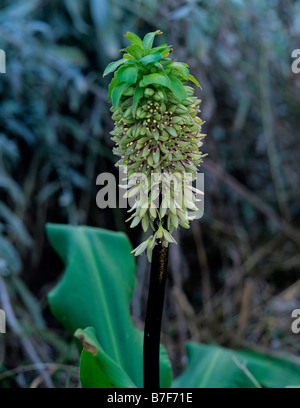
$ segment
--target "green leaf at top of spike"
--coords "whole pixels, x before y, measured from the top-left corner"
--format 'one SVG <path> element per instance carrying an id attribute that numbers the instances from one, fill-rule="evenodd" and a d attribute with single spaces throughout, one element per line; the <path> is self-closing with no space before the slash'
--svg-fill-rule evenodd
<path id="1" fill-rule="evenodd" d="M 197 85 L 197 88 L 198 86 L 201 90 L 202 89 L 201 85 L 199 83 L 196 79 L 195 77 L 190 74 L 188 77 L 188 79 Z"/>
<path id="2" fill-rule="evenodd" d="M 116 73 L 114 77 L 112 80 L 109 85 L 108 90 L 108 101 L 110 100 L 112 92 L 115 87 L 118 83 L 118 79 L 116 75 Z"/>
<path id="3" fill-rule="evenodd" d="M 127 65 L 122 67 L 117 71 L 117 79 L 121 82 L 127 82 L 133 84 L 136 82 L 137 78 L 138 69 L 137 67 L 132 65 L 130 66 Z"/>
<path id="4" fill-rule="evenodd" d="M 112 62 L 107 66 L 105 70 L 104 69 L 103 77 L 109 74 L 110 73 L 114 72 L 119 66 L 126 62 L 126 59 L 123 58 L 117 61 L 113 62 Z"/>
<path id="5" fill-rule="evenodd" d="M 152 84 L 156 84 L 161 85 L 166 87 L 170 87 L 171 85 L 170 79 L 169 79 L 167 75 L 163 74 L 156 73 L 152 73 L 143 77 L 144 82 L 148 85 Z"/>
<path id="6" fill-rule="evenodd" d="M 169 63 L 169 67 L 179 71 L 182 75 L 188 79 L 190 74 L 189 75 L 189 71 L 186 65 L 186 64 L 181 63 L 179 62 L 173 61 Z"/>
<path id="7" fill-rule="evenodd" d="M 136 44 L 132 44 L 126 48 L 121 50 L 122 51 L 126 51 L 126 53 L 130 55 L 136 60 L 140 60 L 143 56 L 143 50 Z"/>
<path id="8" fill-rule="evenodd" d="M 163 58 L 161 54 L 162 53 L 157 52 L 152 54 L 147 55 L 139 60 L 139 62 L 144 64 L 146 65 L 153 62 L 156 62 L 162 59 Z"/>
<path id="9" fill-rule="evenodd" d="M 185 89 L 182 83 L 179 79 L 174 76 L 169 75 L 171 76 L 169 76 L 171 83 L 171 88 L 175 96 L 181 101 L 187 97 L 187 94 Z"/>
<path id="10" fill-rule="evenodd" d="M 124 38 L 125 37 L 131 42 L 134 44 L 138 45 L 143 51 L 144 49 L 144 44 L 142 40 L 135 34 L 131 32 L 128 32 L 124 34 Z"/>
<path id="11" fill-rule="evenodd" d="M 113 106 L 117 106 L 119 102 L 123 92 L 130 86 L 130 83 L 118 83 L 114 88 L 112 91 L 112 100 Z"/>
<path id="12" fill-rule="evenodd" d="M 161 35 L 162 33 L 162 31 L 158 30 L 157 31 L 146 34 L 143 40 L 143 43 L 145 47 L 145 51 L 148 52 L 152 47 L 154 39 L 157 34 Z"/>

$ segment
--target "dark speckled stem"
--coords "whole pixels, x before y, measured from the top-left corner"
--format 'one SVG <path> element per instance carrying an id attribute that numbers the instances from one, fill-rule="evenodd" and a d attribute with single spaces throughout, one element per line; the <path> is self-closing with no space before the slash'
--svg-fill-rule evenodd
<path id="1" fill-rule="evenodd" d="M 168 248 L 165 248 L 162 244 L 158 243 L 154 248 L 152 258 L 149 289 L 144 334 L 144 353 L 143 357 L 144 361 L 144 388 L 152 389 L 156 389 L 160 387 L 159 368 L 159 358 L 161 323 L 164 303 L 168 256 Z"/>

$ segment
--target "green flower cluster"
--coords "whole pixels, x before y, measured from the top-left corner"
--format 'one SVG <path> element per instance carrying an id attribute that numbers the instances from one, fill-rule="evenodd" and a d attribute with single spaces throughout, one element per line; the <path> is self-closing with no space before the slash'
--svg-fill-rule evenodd
<path id="1" fill-rule="evenodd" d="M 184 85 L 190 80 L 200 87 L 199 83 L 189 72 L 187 64 L 178 62 L 168 57 L 172 49 L 166 44 L 153 48 L 153 40 L 157 34 L 161 34 L 160 30 L 147 34 L 143 40 L 131 32 L 124 35 L 132 44 L 124 50 L 125 54 L 121 60 L 109 64 L 103 75 L 116 71 L 109 87 L 109 96 L 112 100 L 112 117 L 115 121 L 115 128 L 111 133 L 116 146 L 113 151 L 120 158 L 116 166 L 127 166 L 129 182 L 124 186 L 127 190 L 125 197 L 136 199 L 131 209 L 131 228 L 141 223 L 145 233 L 150 226 L 154 233 L 133 251 L 136 256 L 147 250 L 148 259 L 151 260 L 152 250 L 159 240 L 166 248 L 170 242 L 176 242 L 171 234 L 180 225 L 189 229 L 189 220 L 193 218 L 188 215 L 188 210 L 196 210 L 195 202 L 198 191 L 190 184 L 196 177 L 197 171 L 204 155 L 199 150 L 204 136 L 201 132 L 203 121 L 197 117 L 200 101 L 194 94 L 193 88 Z"/>

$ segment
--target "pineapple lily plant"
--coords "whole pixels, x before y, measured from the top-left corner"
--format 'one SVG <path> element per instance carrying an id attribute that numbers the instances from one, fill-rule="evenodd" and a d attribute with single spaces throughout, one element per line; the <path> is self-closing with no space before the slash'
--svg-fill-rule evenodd
<path id="1" fill-rule="evenodd" d="M 151 264 L 151 270 L 144 333 L 143 364 L 144 388 L 160 388 L 159 367 L 160 339 L 161 321 L 164 302 L 169 243 L 176 242 L 172 235 L 173 231 L 180 225 L 188 229 L 191 217 L 187 210 L 198 210 L 195 205 L 197 190 L 188 181 L 192 182 L 196 178 L 197 168 L 201 163 L 203 155 L 199 150 L 204 136 L 201 132 L 202 120 L 197 116 L 200 100 L 194 96 L 194 90 L 185 84 L 190 80 L 200 87 L 199 83 L 189 72 L 187 64 L 178 62 L 168 56 L 173 50 L 166 44 L 152 48 L 155 36 L 163 33 L 158 30 L 146 35 L 143 40 L 133 33 L 127 32 L 124 36 L 132 43 L 124 51 L 123 58 L 108 65 L 104 72 L 104 76 L 114 71 L 114 76 L 109 85 L 108 100 L 112 99 L 112 117 L 115 121 L 115 127 L 112 133 L 115 144 L 114 153 L 120 157 L 116 165 L 125 167 L 128 175 L 128 184 L 122 186 L 126 189 L 125 197 L 135 199 L 131 211 L 131 228 L 141 223 L 145 233 L 150 227 L 154 233 L 132 252 L 137 256 L 145 251 Z"/>
<path id="2" fill-rule="evenodd" d="M 201 193 L 191 185 L 197 174 L 197 168 L 200 164 L 203 156 L 199 150 L 204 136 L 201 132 L 202 120 L 197 116 L 200 100 L 194 96 L 194 90 L 185 84 L 190 80 L 200 87 L 198 81 L 189 73 L 188 65 L 171 59 L 169 55 L 173 50 L 166 44 L 152 48 L 155 36 L 163 33 L 159 30 L 146 34 L 143 40 L 130 31 L 124 35 L 132 44 L 125 48 L 123 58 L 108 65 L 104 72 L 104 76 L 114 72 L 114 76 L 109 85 L 108 99 L 112 100 L 112 117 L 115 121 L 115 127 L 112 133 L 115 144 L 114 153 L 120 157 L 116 166 L 126 166 L 129 182 L 124 186 L 127 190 L 125 197 L 136 198 L 131 210 L 131 228 L 141 223 L 145 232 L 150 228 L 154 233 L 134 250 L 136 256 L 146 251 L 149 261 L 151 261 L 153 248 L 159 241 L 165 248 L 170 243 L 175 241 L 171 233 L 181 225 L 185 228 L 189 228 L 189 221 L 192 217 L 188 215 L 188 210 L 195 210 L 196 193 Z"/>

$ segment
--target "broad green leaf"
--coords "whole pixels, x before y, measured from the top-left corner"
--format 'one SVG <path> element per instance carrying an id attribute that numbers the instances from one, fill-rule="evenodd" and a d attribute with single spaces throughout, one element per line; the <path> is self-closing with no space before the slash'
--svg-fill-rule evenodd
<path id="1" fill-rule="evenodd" d="M 117 61 L 113 62 L 112 62 L 107 66 L 105 70 L 104 69 L 103 77 L 109 74 L 110 73 L 114 72 L 118 67 L 127 61 L 125 58 L 123 58 Z"/>
<path id="2" fill-rule="evenodd" d="M 128 39 L 128 40 L 134 44 L 139 46 L 143 51 L 144 49 L 144 44 L 142 40 L 135 34 L 131 32 L 128 32 L 123 35 Z"/>
<path id="3" fill-rule="evenodd" d="M 117 84 L 118 82 L 118 80 L 116 75 L 116 73 L 114 77 L 111 81 L 108 87 L 108 101 L 111 99 L 111 95 L 113 90 Z"/>
<path id="4" fill-rule="evenodd" d="M 177 70 L 185 77 L 188 79 L 188 78 L 190 74 L 188 69 L 184 64 L 174 61 L 176 62 L 171 62 L 168 66 Z"/>
<path id="5" fill-rule="evenodd" d="M 138 70 L 136 66 L 123 66 L 125 67 L 121 67 L 117 72 L 117 77 L 120 82 L 127 82 L 132 84 L 136 83 Z"/>
<path id="6" fill-rule="evenodd" d="M 124 58 L 132 61 L 136 61 L 136 58 L 133 56 L 129 54 L 124 54 L 123 56 Z"/>
<path id="7" fill-rule="evenodd" d="M 150 51 L 152 47 L 154 39 L 157 34 L 161 34 L 163 33 L 159 30 L 157 30 L 157 31 L 146 34 L 143 40 L 143 43 L 145 47 L 145 51 L 146 53 Z"/>
<path id="8" fill-rule="evenodd" d="M 212 345 L 204 345 L 193 343 L 187 343 L 187 352 L 189 361 L 187 369 L 172 383 L 172 387 L 179 388 L 255 388 L 259 386 L 265 388 L 282 388 L 293 385 L 299 385 L 300 381 L 300 365 L 281 359 L 268 357 L 262 354 L 250 351 L 235 351 Z M 241 369 L 244 366 L 246 370 Z"/>
<path id="9" fill-rule="evenodd" d="M 146 65 L 153 62 L 159 61 L 162 57 L 162 55 L 158 52 L 156 53 L 155 53 L 147 55 L 138 61 Z"/>
<path id="10" fill-rule="evenodd" d="M 140 46 L 136 45 L 137 44 L 133 44 L 122 50 L 120 51 L 125 51 L 130 55 L 133 57 L 138 60 L 142 58 L 143 56 L 143 52 Z M 126 59 L 128 59 L 127 57 Z"/>
<path id="11" fill-rule="evenodd" d="M 154 74 L 145 75 L 143 78 L 144 83 L 148 85 L 153 84 L 158 84 L 166 87 L 170 87 L 171 85 L 170 79 L 165 75 L 164 74 L 152 73 Z"/>
<path id="12" fill-rule="evenodd" d="M 188 77 L 188 79 L 194 83 L 201 89 L 202 89 L 202 88 L 199 83 L 196 79 L 195 77 L 190 74 Z"/>
<path id="13" fill-rule="evenodd" d="M 179 79 L 175 77 L 170 75 L 169 77 L 171 82 L 171 88 L 174 94 L 180 101 L 186 98 L 187 96 L 187 94 L 184 87 Z"/>
<path id="14" fill-rule="evenodd" d="M 138 105 L 138 104 L 144 93 L 144 89 L 137 85 L 135 88 L 133 99 L 132 112 L 134 118 L 136 113 L 136 112 Z"/>
<path id="15" fill-rule="evenodd" d="M 166 44 L 164 44 L 162 45 L 154 48 L 149 51 L 149 55 L 157 52 L 160 52 L 161 54 L 166 52 L 167 51 L 169 52 L 170 51 L 170 47 Z"/>
<path id="16" fill-rule="evenodd" d="M 97 339 L 95 329 L 91 327 L 89 327 L 83 330 L 79 329 L 75 332 L 75 336 L 82 342 L 83 347 L 80 364 L 80 378 L 83 387 L 88 388 L 136 388 L 136 386 L 129 377 L 127 373 L 111 358 L 103 350 Z"/>
<path id="17" fill-rule="evenodd" d="M 118 105 L 123 92 L 132 84 L 128 83 L 118 83 L 114 88 L 112 91 L 112 102 L 113 106 L 117 106 Z"/>
<path id="18" fill-rule="evenodd" d="M 153 65 L 160 69 L 163 69 L 163 65 L 159 62 L 157 62 Z"/>
<path id="19" fill-rule="evenodd" d="M 64 327 L 72 334 L 79 328 L 94 327 L 97 341 L 101 347 L 95 356 L 92 352 L 83 353 L 82 369 L 81 376 L 86 387 L 98 386 L 97 377 L 111 369 L 112 363 L 106 356 L 113 360 L 122 370 L 116 380 L 124 377 L 124 371 L 137 387 L 143 387 L 143 333 L 134 327 L 130 315 L 130 302 L 135 285 L 135 271 L 134 256 L 130 253 L 132 248 L 125 234 L 89 227 L 54 224 L 47 224 L 47 231 L 50 242 L 63 260 L 66 266 L 65 272 L 62 279 L 49 295 L 49 301 L 52 312 Z M 161 372 L 161 387 L 169 387 L 171 382 L 171 372 L 170 363 L 164 350 L 161 348 L 160 368 Z M 86 359 L 90 361 L 91 371 L 84 369 L 88 363 Z M 96 368 L 100 364 L 103 372 L 98 372 Z M 105 360 L 109 367 L 102 367 Z M 108 377 L 103 386 L 107 385 Z"/>

